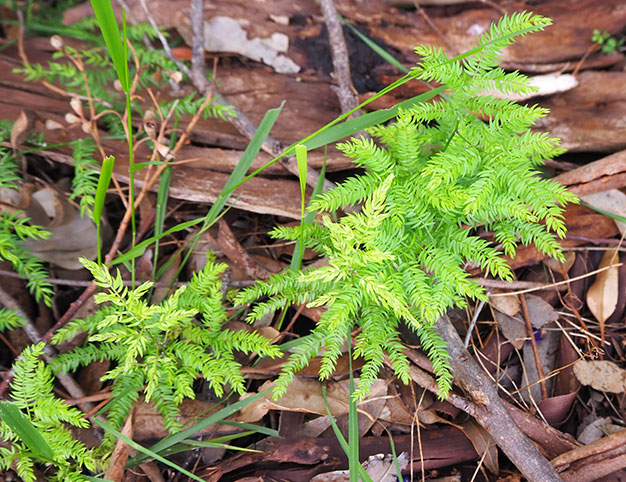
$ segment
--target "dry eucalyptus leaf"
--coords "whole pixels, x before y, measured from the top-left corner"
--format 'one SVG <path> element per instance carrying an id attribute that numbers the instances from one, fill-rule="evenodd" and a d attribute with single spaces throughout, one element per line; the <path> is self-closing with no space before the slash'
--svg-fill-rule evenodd
<path id="1" fill-rule="evenodd" d="M 583 385 L 588 385 L 599 391 L 614 393 L 623 393 L 626 387 L 626 370 L 619 368 L 615 363 L 605 360 L 581 360 L 574 365 L 573 370 L 576 377 Z"/>
<path id="2" fill-rule="evenodd" d="M 471 442 L 475 449 L 477 454 L 481 456 L 486 453 L 484 460 L 485 465 L 489 471 L 495 474 L 499 474 L 498 453 L 497 447 L 495 442 L 488 432 L 472 419 L 469 419 L 463 426 L 463 431 L 466 436 Z"/>
<path id="3" fill-rule="evenodd" d="M 594 284 L 590 287 L 587 293 L 587 305 L 595 317 L 600 323 L 602 328 L 604 323 L 614 312 L 617 305 L 619 294 L 619 274 L 618 267 L 613 267 L 600 272 L 596 277 Z M 616 250 L 607 250 L 602 259 L 599 268 L 605 268 L 619 262 L 619 252 Z"/>
<path id="4" fill-rule="evenodd" d="M 568 273 L 570 269 L 573 265 L 576 259 L 576 253 L 573 251 L 568 251 L 564 253 L 565 259 L 565 263 L 555 258 L 548 258 L 544 260 L 544 264 L 553 271 L 562 274 Z"/>
<path id="5" fill-rule="evenodd" d="M 495 319 L 502 334 L 514 347 L 518 349 L 522 348 L 528 337 L 525 324 L 520 317 L 511 317 L 496 310 L 495 315 Z"/>
<path id="6" fill-rule="evenodd" d="M 36 114 L 32 112 L 22 110 L 19 115 L 12 128 L 10 136 L 10 143 L 12 148 L 15 149 L 21 144 L 26 137 L 33 126 L 36 118 Z"/>
<path id="7" fill-rule="evenodd" d="M 556 310 L 547 302 L 538 296 L 534 295 L 525 295 L 529 318 L 531 323 L 534 328 L 541 328 L 545 325 L 558 319 L 559 316 Z"/>
<path id="8" fill-rule="evenodd" d="M 42 226 L 52 234 L 48 239 L 27 239 L 26 245 L 38 258 L 66 269 L 75 270 L 83 268 L 82 264 L 78 261 L 78 257 L 85 257 L 92 260 L 97 257 L 97 234 L 95 225 L 89 217 L 80 217 L 80 211 L 60 193 L 50 188 L 43 188 L 32 195 L 30 206 L 25 210 L 33 223 Z"/>
<path id="9" fill-rule="evenodd" d="M 515 316 L 520 310 L 520 303 L 517 295 L 513 295 L 509 296 L 500 296 L 490 297 L 490 304 L 492 308 L 511 317 Z M 492 289 L 490 293 L 495 294 L 506 293 L 506 290 Z"/>

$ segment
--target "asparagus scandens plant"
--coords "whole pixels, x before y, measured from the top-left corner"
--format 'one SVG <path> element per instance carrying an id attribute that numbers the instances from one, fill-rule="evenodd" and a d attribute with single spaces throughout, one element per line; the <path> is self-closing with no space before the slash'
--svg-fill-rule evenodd
<path id="1" fill-rule="evenodd" d="M 525 94 L 534 90 L 520 72 L 507 73 L 497 66 L 501 50 L 523 35 L 544 29 L 552 23 L 548 18 L 525 12 L 504 17 L 479 38 L 478 45 L 454 59 L 438 48 L 422 46 L 415 49 L 423 60 L 409 74 L 416 79 L 447 85 L 445 97 L 401 111 L 393 123 L 368 129 L 374 140 L 353 139 L 338 147 L 366 172 L 350 178 L 312 202 L 310 209 L 329 214 L 344 206 L 363 202 L 363 209 L 334 221 L 327 215 L 320 224 L 274 228 L 272 237 L 304 242 L 328 260 L 327 266 L 281 273 L 240 293 L 237 300 L 241 305 L 265 298 L 251 310 L 247 320 L 252 322 L 273 311 L 295 303 L 327 307 L 319 322 L 286 363 L 276 384 L 275 394 L 283 394 L 295 373 L 322 351 L 320 378 L 331 376 L 347 336 L 358 327 L 353 353 L 365 360 L 355 397 L 365 397 L 387 356 L 397 375 L 406 384 L 409 380 L 409 367 L 397 329 L 403 321 L 417 333 L 433 365 L 442 398 L 450 391 L 452 378 L 446 345 L 432 326 L 452 305 L 465 306 L 469 299 L 487 300 L 484 289 L 472 281 L 464 268 L 468 262 L 479 265 L 486 273 L 510 281 L 513 275 L 502 254 L 514 257 L 517 245 L 534 243 L 541 252 L 561 260 L 563 256 L 557 238 L 566 235 L 562 206 L 577 199 L 557 183 L 542 179 L 537 168 L 546 160 L 564 152 L 558 140 L 543 133 L 531 132 L 529 128 L 549 111 L 537 106 L 525 106 L 484 94 L 488 91 Z M 476 230 L 493 233 L 493 240 L 484 239 Z"/>

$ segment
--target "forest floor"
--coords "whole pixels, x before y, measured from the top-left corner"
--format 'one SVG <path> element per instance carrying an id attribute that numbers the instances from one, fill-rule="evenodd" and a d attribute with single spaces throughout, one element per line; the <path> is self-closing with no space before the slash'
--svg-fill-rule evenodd
<path id="1" fill-rule="evenodd" d="M 437 46 L 454 55 L 467 50 L 488 27 L 505 13 L 527 10 L 552 18 L 554 25 L 504 50 L 502 67 L 529 75 L 539 90 L 535 95 L 515 100 L 551 109 L 534 129 L 560 138 L 566 153 L 546 164 L 545 175 L 565 185 L 584 202 L 566 208 L 565 264 L 547 258 L 532 247 L 522 247 L 509 262 L 517 277 L 512 284 L 486 278 L 478 269 L 468 269 L 489 291 L 490 303 L 471 303 L 467 310 L 452 310 L 450 317 L 478 363 L 499 386 L 499 394 L 514 419 L 566 481 L 626 481 L 626 248 L 621 244 L 626 233 L 626 61 L 626 5 L 622 0 L 458 1 L 336 0 L 335 5 L 340 16 L 410 69 L 419 59 L 412 48 L 419 44 Z M 341 59 L 331 55 L 337 48 L 329 38 L 326 19 L 317 1 L 250 1 L 216 0 L 204 2 L 206 61 L 212 72 L 211 93 L 233 105 L 240 119 L 182 116 L 177 126 L 188 138 L 175 155 L 163 229 L 203 216 L 217 199 L 266 112 L 286 103 L 249 172 L 262 167 L 286 146 L 301 140 L 404 75 L 345 25 L 342 30 L 350 66 L 348 81 L 339 74 Z M 95 229 L 66 198 L 73 173 L 73 147 L 66 143 L 86 137 L 83 114 L 70 104 L 72 86 L 51 81 L 30 81 L 13 69 L 52 61 L 55 50 L 36 17 L 54 2 L 35 2 L 30 24 L 7 7 L 0 7 L 0 117 L 15 122 L 7 148 L 18 149 L 37 131 L 47 145 L 19 157 L 25 174 L 16 206 L 42 205 L 41 223 L 53 236 L 29 244 L 30 249 L 48 264 L 55 291 L 52 306 L 37 303 L 6 260 L 0 266 L 1 305 L 21 310 L 40 334 L 49 333 L 69 310 L 71 319 L 84 317 L 96 310 L 92 297 L 81 298 L 92 277 L 77 261 L 80 256 L 94 257 Z M 209 481 L 346 481 L 347 459 L 331 427 L 321 387 L 326 385 L 328 405 L 344 434 L 348 426 L 349 362 L 344 354 L 329 381 L 318 381 L 319 359 L 300 372 L 281 399 L 261 398 L 230 417 L 232 421 L 267 427 L 278 437 L 256 432 L 228 443 L 251 451 L 215 446 L 186 451 L 173 457 L 180 466 Z M 519 470 L 498 450 L 497 433 L 490 433 L 456 402 L 438 399 L 418 375 L 406 386 L 384 367 L 368 398 L 361 402 L 358 422 L 362 459 L 389 471 L 390 437 L 403 461 L 405 480 L 456 481 L 522 481 Z M 188 280 L 210 250 L 228 266 L 227 288 L 240 288 L 288 268 L 294 244 L 275 240 L 267 234 L 273 227 L 298 225 L 301 215 L 301 192 L 295 160 L 289 159 L 273 164 L 234 191 L 230 209 L 201 237 L 181 275 L 179 253 L 196 232 L 193 227 L 163 237 L 157 260 L 151 247 L 137 261 L 135 277 L 146 281 L 171 258 L 177 260 L 163 272 L 160 285 Z M 126 0 L 128 20 L 139 22 L 151 21 L 168 32 L 175 56 L 183 61 L 192 57 L 189 0 Z M 129 177 L 127 143 L 98 124 L 103 151 L 117 158 L 106 207 L 105 245 L 109 248 L 123 221 Z M 320 315 L 319 310 L 297 305 L 254 326 L 262 335 L 285 342 L 308 334 Z M 360 171 L 332 145 L 309 152 L 307 197 L 324 165 L 327 188 Z M 158 130 L 166 121 L 154 107 L 154 99 L 173 99 L 182 95 L 166 83 L 137 90 L 135 124 L 137 130 Z M 56 394 L 74 404 L 107 402 L 110 387 L 99 379 L 110 366 L 97 361 L 74 376 L 85 397 L 79 400 L 60 385 Z M 149 183 L 158 165 L 135 173 L 136 192 L 147 188 L 137 210 L 138 241 L 154 235 L 158 183 Z M 140 399 L 134 408 L 132 439 L 148 447 L 167 435 L 160 416 Z M 263 391 L 278 375 L 285 361 L 241 358 L 249 396 Z M 188 480 L 186 476 L 153 462 L 125 471 L 126 458 L 113 458 L 121 470 L 110 480 Z M 220 400 L 200 383 L 195 400 L 182 403 L 182 422 L 191 423 L 202 413 L 213 413 L 237 399 Z M 0 340 L 0 374 L 6 378 L 17 354 L 33 340 L 33 335 L 15 328 Z M 418 82 L 406 84 L 368 105 L 362 112 L 385 109 L 428 90 Z M 406 350 L 415 370 L 425 374 L 431 368 L 412 333 L 405 333 Z M 65 26 L 92 14 L 90 2 L 74 5 L 62 14 Z M 197 435 L 219 437 L 243 430 L 226 424 L 213 424 Z M 155 160 L 145 141 L 136 147 L 135 162 Z M 80 50 L 88 44 L 59 32 L 66 46 Z M 232 311 L 231 330 L 245 329 L 242 315 Z M 120 238 L 120 252 L 129 250 L 129 234 Z M 304 264 L 317 261 L 314 251 L 304 251 Z M 198 88 L 190 82 L 178 88 L 186 95 Z M 373 480 L 397 480 L 392 473 Z"/>

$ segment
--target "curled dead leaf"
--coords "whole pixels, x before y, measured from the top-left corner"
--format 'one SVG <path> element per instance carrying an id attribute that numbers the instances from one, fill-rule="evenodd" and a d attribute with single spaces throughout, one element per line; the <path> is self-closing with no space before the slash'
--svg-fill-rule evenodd
<path id="1" fill-rule="evenodd" d="M 598 274 L 594 283 L 589 289 L 587 293 L 587 304 L 590 310 L 600 323 L 601 330 L 603 330 L 604 323 L 611 315 L 614 312 L 617 305 L 619 294 L 619 277 L 618 266 L 610 267 L 619 263 L 619 252 L 616 250 L 607 250 L 602 259 L 599 268 L 608 268 Z"/>

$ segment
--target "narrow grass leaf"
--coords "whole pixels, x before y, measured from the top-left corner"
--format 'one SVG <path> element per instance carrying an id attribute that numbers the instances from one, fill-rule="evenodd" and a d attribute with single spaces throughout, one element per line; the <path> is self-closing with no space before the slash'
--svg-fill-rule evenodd
<path id="1" fill-rule="evenodd" d="M 172 167 L 168 166 L 164 170 L 160 177 L 155 210 L 155 216 L 154 227 L 155 237 L 158 237 L 162 235 L 167 207 L 167 201 L 169 197 L 169 192 L 171 183 L 172 171 Z M 160 239 L 155 240 L 154 259 L 157 260 L 159 253 L 159 243 Z M 153 263 L 153 278 L 156 278 L 157 263 Z"/>
<path id="2" fill-rule="evenodd" d="M 349 446 L 339 428 L 331 412 L 328 404 L 326 387 L 322 385 L 322 394 L 324 402 L 331 425 L 331 426 L 336 437 L 346 456 L 349 456 L 350 451 Z M 363 481 L 369 482 L 373 482 L 370 476 L 365 470 L 362 465 L 358 464 L 358 474 Z"/>
<path id="3" fill-rule="evenodd" d="M 285 104 L 284 100 L 277 108 L 268 110 L 260 123 L 256 132 L 244 151 L 241 158 L 222 189 L 216 201 L 207 215 L 206 219 L 208 223 L 215 221 L 218 215 L 234 192 L 233 187 L 237 185 L 243 178 L 249 169 L 274 125 Z"/>
<path id="4" fill-rule="evenodd" d="M 303 143 L 310 150 L 327 145 L 352 135 L 369 127 L 383 123 L 395 117 L 398 113 L 399 109 L 407 109 L 417 104 L 427 101 L 444 92 L 447 86 L 443 85 L 397 104 L 393 108 L 379 110 L 354 118 L 328 128 L 320 132 Z"/>
<path id="5" fill-rule="evenodd" d="M 265 115 L 238 163 L 226 182 L 216 200 L 204 219 L 203 225 L 194 237 L 178 269 L 178 272 L 175 277 L 181 272 L 199 240 L 201 235 L 209 229 L 217 219 L 223 215 L 223 210 L 226 204 L 238 186 L 243 184 L 245 175 L 249 169 L 274 125 L 278 116 L 285 105 L 285 100 L 277 108 L 268 110 Z M 173 255 L 168 261 L 161 266 L 159 273 L 163 273 L 177 259 Z"/>
<path id="6" fill-rule="evenodd" d="M 358 482 L 358 478 L 357 467 L 361 467 L 359 459 L 359 432 L 357 406 L 354 394 L 355 390 L 354 377 L 352 363 L 351 333 L 349 329 L 347 339 L 348 345 L 349 373 L 349 411 L 348 415 L 349 425 L 348 432 L 349 450 L 348 454 L 350 474 L 350 482 Z"/>
<path id="7" fill-rule="evenodd" d="M 125 253 L 112 260 L 109 266 L 113 266 L 121 263 L 125 263 L 143 254 L 147 248 L 157 240 L 174 233 L 185 230 L 203 222 L 205 218 L 199 218 L 181 223 L 167 230 L 160 235 L 151 237 L 135 245 L 135 246 Z"/>
<path id="8" fill-rule="evenodd" d="M 91 0 L 91 4 L 100 28 L 108 50 L 114 65 L 119 79 L 125 92 L 129 90 L 127 73 L 128 69 L 125 45 L 122 42 L 119 29 L 110 0 Z"/>
<path id="9" fill-rule="evenodd" d="M 231 421 L 227 420 L 223 420 L 219 424 L 232 426 L 243 430 L 247 430 L 256 433 L 267 435 L 273 437 L 279 438 L 280 436 L 278 431 L 267 427 L 248 423 Z"/>
<path id="10" fill-rule="evenodd" d="M 101 427 L 104 430 L 114 435 L 123 441 L 132 448 L 142 453 L 146 456 L 154 459 L 162 463 L 199 482 L 204 482 L 204 480 L 192 473 L 172 462 L 162 457 L 158 454 L 144 447 L 116 430 L 107 423 L 94 417 L 94 423 Z"/>
<path id="11" fill-rule="evenodd" d="M 403 72 L 407 74 L 410 70 L 401 63 L 387 51 L 371 39 L 358 30 L 358 29 L 346 21 L 342 18 L 340 18 L 343 24 L 350 28 L 354 34 L 362 40 L 368 47 L 382 58 L 388 63 Z"/>
<path id="12" fill-rule="evenodd" d="M 301 269 L 304 252 L 304 244 L 301 238 L 296 243 L 294 249 L 290 266 L 291 271 Z M 310 199 L 309 204 L 314 200 L 322 193 L 324 184 L 326 168 L 326 158 L 324 158 L 324 162 L 317 182 Z M 303 226 L 312 224 L 315 217 L 315 211 L 306 211 L 301 221 L 301 225 Z"/>
<path id="13" fill-rule="evenodd" d="M 96 190 L 93 211 L 93 220 L 95 224 L 99 224 L 100 222 L 107 191 L 111 180 L 115 158 L 112 156 L 108 156 L 103 160 L 101 169 Z"/>
<path id="14" fill-rule="evenodd" d="M 308 162 L 307 155 L 307 147 L 301 144 L 297 144 L 295 148 L 296 157 L 298 170 L 298 174 L 301 192 L 301 196 L 304 204 L 304 200 L 306 187 L 307 171 Z"/>
<path id="15" fill-rule="evenodd" d="M 268 394 L 271 389 L 267 389 L 259 393 L 238 401 L 216 412 L 190 427 L 167 437 L 158 442 L 149 449 L 153 452 L 159 453 L 174 445 L 194 436 L 198 432 L 214 424 L 221 423 L 228 417 L 245 407 Z M 135 467 L 150 457 L 142 454 L 133 458 L 128 462 L 127 467 Z"/>
<path id="16" fill-rule="evenodd" d="M 25 416 L 17 406 L 11 403 L 5 402 L 0 402 L 0 418 L 18 437 L 32 452 L 46 459 L 51 459 L 54 455 L 53 451 L 46 441 L 29 419 Z"/>

